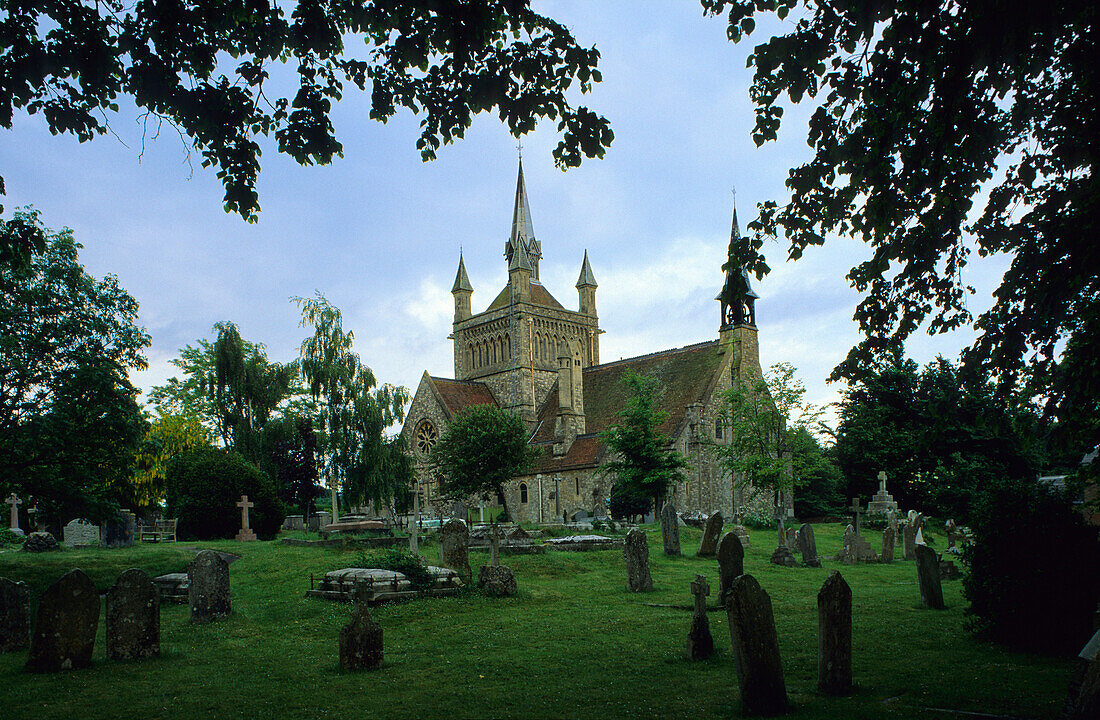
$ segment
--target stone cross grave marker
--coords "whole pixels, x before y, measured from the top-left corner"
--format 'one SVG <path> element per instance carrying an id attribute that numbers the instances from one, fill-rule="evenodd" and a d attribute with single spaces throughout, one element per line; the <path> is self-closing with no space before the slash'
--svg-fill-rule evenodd
<path id="1" fill-rule="evenodd" d="M 18 515 L 18 505 L 22 504 L 22 502 L 13 491 L 5 502 L 11 506 L 10 515 L 10 529 L 17 534 L 21 535 L 22 533 L 19 526 Z"/>
<path id="2" fill-rule="evenodd" d="M 888 479 L 886 471 L 880 471 L 877 477 L 880 483 L 879 488 L 879 492 L 885 494 L 886 492 L 886 480 Z"/>
<path id="3" fill-rule="evenodd" d="M 242 526 L 236 537 L 237 541 L 253 541 L 257 539 L 255 533 L 250 529 L 249 522 L 249 508 L 253 507 L 254 503 L 249 501 L 247 495 L 242 495 L 240 501 L 236 503 L 236 506 L 241 508 L 242 516 L 241 522 Z"/>
<path id="4" fill-rule="evenodd" d="M 706 598 L 710 593 L 710 587 L 703 575 L 696 575 L 690 586 L 694 601 L 694 609 L 687 642 L 687 655 L 689 659 L 695 660 L 707 658 L 713 653 L 713 640 L 709 627 L 709 622 L 706 615 Z"/>
<path id="5" fill-rule="evenodd" d="M 738 576 L 731 587 L 728 605 L 728 617 L 743 714 L 773 716 L 787 712 L 788 703 L 771 600 L 768 594 L 750 574 Z"/>
<path id="6" fill-rule="evenodd" d="M 853 512 L 855 519 L 854 526 L 856 535 L 861 535 L 861 522 L 860 517 L 863 511 L 858 499 L 858 497 L 852 497 L 852 505 L 849 509 Z"/>
<path id="7" fill-rule="evenodd" d="M 839 572 L 834 570 L 830 573 L 817 596 L 819 626 L 818 631 L 818 687 L 822 692 L 830 694 L 844 694 L 852 690 L 852 594 L 850 588 Z"/>

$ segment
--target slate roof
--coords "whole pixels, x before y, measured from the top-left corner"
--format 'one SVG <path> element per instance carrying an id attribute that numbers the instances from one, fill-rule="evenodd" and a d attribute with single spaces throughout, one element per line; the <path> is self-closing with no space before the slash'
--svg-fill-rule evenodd
<path id="1" fill-rule="evenodd" d="M 478 405 L 498 405 L 488 387 L 483 382 L 462 381 L 431 376 L 430 379 L 439 395 L 449 419 L 466 408 Z"/>
<path id="2" fill-rule="evenodd" d="M 578 437 L 566 455 L 560 458 L 550 456 L 554 439 L 555 420 L 558 407 L 558 391 L 556 383 L 538 412 L 538 425 L 531 444 L 539 448 L 547 448 L 547 454 L 535 463 L 532 473 L 592 466 L 598 463 L 603 449 L 598 435 L 617 421 L 616 415 L 624 407 L 629 396 L 629 389 L 620 381 L 629 369 L 658 380 L 656 406 L 670 414 L 659 430 L 671 437 L 682 425 L 688 404 L 707 401 L 722 358 L 717 340 L 590 367 L 583 371 L 584 407 L 587 433 Z"/>
<path id="3" fill-rule="evenodd" d="M 536 282 L 531 282 L 530 287 L 530 301 L 532 304 L 555 309 L 565 309 L 549 292 L 544 286 Z M 505 307 L 509 304 L 510 294 L 509 286 L 506 285 L 485 311 L 487 312 Z"/>

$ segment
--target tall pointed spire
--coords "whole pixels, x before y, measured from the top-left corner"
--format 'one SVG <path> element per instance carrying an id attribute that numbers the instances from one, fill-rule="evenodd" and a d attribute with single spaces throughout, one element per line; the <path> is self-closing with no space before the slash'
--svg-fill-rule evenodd
<path id="1" fill-rule="evenodd" d="M 515 245 L 509 264 L 509 271 L 522 270 L 532 271 L 532 266 L 524 243 L 520 242 Z"/>
<path id="2" fill-rule="evenodd" d="M 739 270 L 730 265 L 726 271 L 723 287 L 716 298 L 721 304 L 721 328 L 724 330 L 735 325 L 746 324 L 755 326 L 754 301 L 760 298 L 753 289 L 748 271 L 743 265 Z M 730 251 L 741 240 L 736 208 L 736 195 L 734 191 L 734 202 L 730 241 Z"/>
<path id="3" fill-rule="evenodd" d="M 465 268 L 463 256 L 460 250 L 460 260 L 454 284 L 451 293 L 463 291 L 474 292 Z"/>
<path id="4" fill-rule="evenodd" d="M 522 158 L 520 158 L 514 206 L 511 234 L 505 248 L 505 256 L 511 267 L 513 263 L 513 257 L 516 248 L 522 246 L 531 266 L 533 280 L 539 280 L 538 263 L 542 256 L 540 243 L 535 239 L 531 214 L 525 183 L 522 164 Z"/>
<path id="5" fill-rule="evenodd" d="M 578 288 L 586 287 L 587 286 L 594 287 L 598 286 L 593 276 L 586 249 L 585 251 L 581 271 L 576 286 Z"/>

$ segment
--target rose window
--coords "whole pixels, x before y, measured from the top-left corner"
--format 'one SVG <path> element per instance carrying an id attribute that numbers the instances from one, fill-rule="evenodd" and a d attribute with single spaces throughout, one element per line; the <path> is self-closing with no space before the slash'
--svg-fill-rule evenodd
<path id="1" fill-rule="evenodd" d="M 423 457 L 427 457 L 439 438 L 437 430 L 430 421 L 424 420 L 417 428 L 415 436 L 416 451 Z"/>

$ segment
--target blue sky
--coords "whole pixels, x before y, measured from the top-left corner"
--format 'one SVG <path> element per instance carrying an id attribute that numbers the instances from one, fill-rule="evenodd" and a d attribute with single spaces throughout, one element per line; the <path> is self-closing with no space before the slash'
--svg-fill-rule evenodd
<path id="1" fill-rule="evenodd" d="M 0 134 L 0 170 L 7 184 L 6 209 L 34 204 L 49 228 L 72 227 L 90 274 L 113 273 L 141 305 L 140 321 L 152 336 L 149 370 L 132 376 L 143 390 L 177 373 L 167 362 L 222 320 L 237 322 L 245 338 L 265 345 L 272 360 L 293 360 L 306 333 L 291 297 L 321 292 L 344 312 L 346 327 L 355 331 L 357 350 L 381 381 L 415 387 L 422 372 L 452 376 L 451 288 L 461 247 L 473 287 L 473 310 L 482 311 L 507 279 L 502 250 L 510 228 L 517 160 L 515 142 L 495 116 L 481 115 L 459 143 L 442 148 L 436 161 L 422 164 L 416 151 L 417 120 L 406 113 L 385 125 L 369 120 L 369 95 L 349 92 L 332 114 L 345 157 L 326 167 L 301 167 L 266 144 L 259 183 L 261 219 L 253 226 L 222 210 L 222 185 L 169 126 L 143 133 L 132 107 L 111 118 L 113 133 L 81 145 L 74 138 L 52 136 L 39 117 L 16 116 L 14 130 Z M 729 43 L 722 18 L 704 18 L 697 2 L 593 2 L 586 0 L 535 1 L 536 9 L 568 25 L 581 44 L 598 46 L 604 80 L 579 101 L 610 118 L 616 138 L 606 156 L 564 173 L 553 166 L 554 124 L 544 123 L 523 141 L 524 168 L 536 235 L 543 245 L 542 282 L 566 307 L 577 307 L 574 285 L 586 249 L 598 284 L 597 305 L 603 330 L 601 357 L 606 361 L 711 339 L 718 333 L 718 292 L 731 221 L 731 189 L 736 188 L 741 226 L 754 217 L 756 202 L 782 199 L 787 169 L 809 158 L 804 132 L 810 106 L 789 108 L 778 141 L 756 149 L 750 138 L 753 116 L 746 59 L 752 45 L 784 25 L 762 26 L 748 42 Z M 833 402 L 840 388 L 824 380 L 859 336 L 851 317 L 859 297 L 843 277 L 867 252 L 857 241 L 835 239 L 795 263 L 785 263 L 786 245 L 778 241 L 765 247 L 772 273 L 756 286 L 762 363 L 792 362 L 818 405 Z M 963 279 L 978 288 L 969 305 L 975 314 L 987 308 L 1005 262 L 996 258 L 972 263 Z M 973 337 L 966 331 L 946 336 L 913 338 L 908 353 L 922 363 L 941 353 L 952 359 Z"/>

